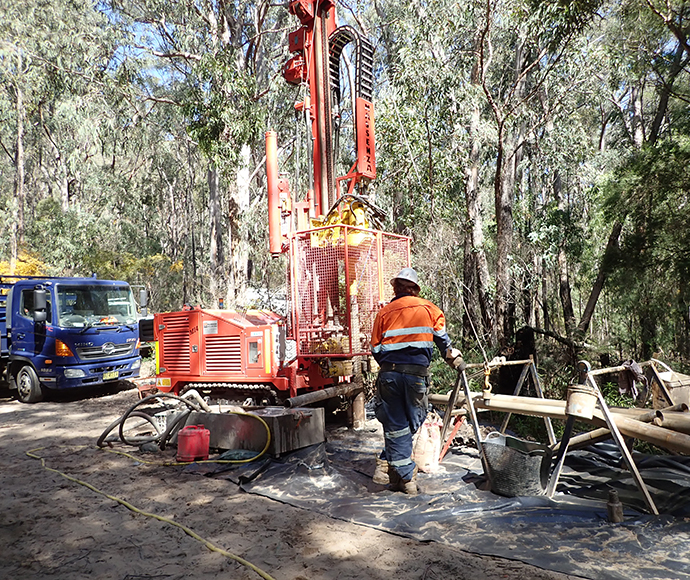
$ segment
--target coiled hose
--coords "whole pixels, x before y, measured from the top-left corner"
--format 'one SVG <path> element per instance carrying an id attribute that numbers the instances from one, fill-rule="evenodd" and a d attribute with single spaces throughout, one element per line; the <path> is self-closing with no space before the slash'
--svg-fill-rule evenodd
<path id="1" fill-rule="evenodd" d="M 109 436 L 114 429 L 118 427 L 118 437 L 121 442 L 133 446 L 139 446 L 145 443 L 156 443 L 161 451 L 165 449 L 169 441 L 185 422 L 191 411 L 211 411 L 208 406 L 195 391 L 189 391 L 182 397 L 167 393 L 161 393 L 145 397 L 133 405 L 118 419 L 112 422 L 102 433 L 96 443 L 99 448 L 103 448 L 109 443 L 118 439 Z M 166 429 L 161 432 L 155 418 L 136 409 L 151 400 L 165 398 L 176 400 L 185 404 L 186 408 L 167 421 Z M 270 426 L 259 416 L 247 413 L 233 411 L 232 414 L 247 416 L 259 421 L 266 430 L 267 436 L 264 448 L 254 456 L 244 459 L 219 459 L 207 461 L 214 463 L 245 463 L 254 461 L 264 455 L 270 446 L 271 438 Z M 126 436 L 124 426 L 127 420 L 132 417 L 141 418 L 150 423 L 156 431 L 156 435 L 136 436 Z M 184 397 L 193 396 L 197 399 L 198 404 Z"/>
<path id="2" fill-rule="evenodd" d="M 192 410 L 197 411 L 202 411 L 201 406 L 187 399 L 168 393 L 162 393 L 148 396 L 133 405 L 118 419 L 109 425 L 103 432 L 97 441 L 97 446 L 103 448 L 107 442 L 106 438 L 117 426 L 119 438 L 125 444 L 136 446 L 149 442 L 157 442 L 160 449 L 164 450 L 168 440 L 178 429 L 183 419 L 187 417 Z M 155 419 L 149 415 L 140 411 L 135 411 L 138 407 L 155 399 L 160 399 L 167 398 L 176 400 L 185 404 L 188 408 L 181 412 L 174 418 L 162 433 L 160 431 Z M 157 432 L 157 435 L 151 436 L 127 438 L 124 433 L 124 426 L 127 420 L 131 416 L 140 417 L 151 423 Z"/>

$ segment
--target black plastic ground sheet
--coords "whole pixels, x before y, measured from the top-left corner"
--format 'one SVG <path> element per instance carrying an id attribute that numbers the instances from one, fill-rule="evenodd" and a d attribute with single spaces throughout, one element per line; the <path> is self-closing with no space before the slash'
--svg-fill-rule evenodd
<path id="1" fill-rule="evenodd" d="M 541 496 L 506 498 L 489 492 L 476 448 L 452 447 L 435 474 L 419 473 L 420 496 L 410 497 L 371 482 L 376 455 L 383 440 L 373 427 L 361 431 L 346 429 L 329 430 L 327 442 L 296 451 L 280 459 L 266 458 L 236 467 L 201 465 L 188 468 L 215 477 L 224 477 L 240 485 L 243 490 L 336 518 L 423 541 L 434 541 L 473 553 L 509 558 L 554 571 L 594 579 L 690 579 L 690 458 L 674 456 L 655 457 L 635 455 L 636 464 L 662 516 L 648 515 L 644 499 L 627 470 L 621 468 L 621 457 L 614 444 L 600 444 L 583 451 L 569 451 L 554 499 Z M 606 502 L 610 490 L 616 489 L 624 506 L 625 522 L 617 524 L 608 523 Z"/>

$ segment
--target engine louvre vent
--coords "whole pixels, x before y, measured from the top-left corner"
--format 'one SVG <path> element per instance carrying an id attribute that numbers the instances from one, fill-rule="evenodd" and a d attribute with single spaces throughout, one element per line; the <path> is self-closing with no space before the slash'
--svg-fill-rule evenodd
<path id="1" fill-rule="evenodd" d="M 235 372 L 239 373 L 242 371 L 241 340 L 239 336 L 207 336 L 205 343 L 205 363 L 207 372 Z"/>
<path id="2" fill-rule="evenodd" d="M 162 335 L 163 349 L 162 347 L 163 359 L 160 364 L 169 372 L 190 372 L 191 368 L 190 351 L 189 318 L 185 316 L 183 317 L 166 317 L 164 321 L 165 327 L 165 331 Z"/>

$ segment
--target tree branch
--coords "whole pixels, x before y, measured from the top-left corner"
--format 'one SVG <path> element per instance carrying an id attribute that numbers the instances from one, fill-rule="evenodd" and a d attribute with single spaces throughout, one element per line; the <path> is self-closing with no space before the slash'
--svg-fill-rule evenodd
<path id="1" fill-rule="evenodd" d="M 544 329 L 537 328 L 528 326 L 524 326 L 536 333 L 552 338 L 558 342 L 572 349 L 581 348 L 586 345 L 582 343 L 578 343 L 574 341 L 555 332 Z"/>
<path id="2" fill-rule="evenodd" d="M 158 57 L 165 58 L 183 58 L 187 60 L 201 61 L 202 56 L 193 54 L 186 52 L 169 52 L 165 53 L 154 50 L 150 50 L 151 54 Z M 137 47 L 140 48 L 146 48 L 144 47 Z"/>

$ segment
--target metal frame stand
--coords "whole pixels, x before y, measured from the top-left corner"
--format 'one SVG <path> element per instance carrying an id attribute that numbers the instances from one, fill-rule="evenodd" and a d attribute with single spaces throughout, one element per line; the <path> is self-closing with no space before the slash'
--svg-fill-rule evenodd
<path id="1" fill-rule="evenodd" d="M 476 411 L 473 403 L 472 396 L 466 376 L 465 370 L 458 371 L 457 379 L 453 390 L 449 398 L 448 404 L 444 418 L 441 436 L 441 443 L 445 443 L 446 434 L 450 425 L 452 417 L 452 412 L 456 405 L 458 400 L 461 386 L 465 396 L 466 402 L 474 432 L 483 467 L 485 473 L 487 472 L 486 461 L 481 443 L 481 438 Z"/>
<path id="2" fill-rule="evenodd" d="M 658 510 L 635 464 L 629 449 L 613 418 L 602 394 L 590 370 L 587 364 L 584 383 L 590 385 L 596 394 L 598 403 L 612 437 L 616 443 L 638 488 L 641 492 L 652 514 L 659 515 Z M 567 419 L 555 466 L 550 477 L 546 493 L 551 499 L 555 493 L 564 462 L 576 417 L 570 414 Z"/>
<path id="3" fill-rule="evenodd" d="M 532 377 L 538 397 L 544 399 L 544 393 L 536 369 L 533 358 L 516 361 L 506 361 L 502 359 L 495 359 L 486 364 L 469 364 L 466 368 L 482 368 L 490 370 L 504 366 L 523 365 L 523 369 L 513 392 L 514 397 L 519 395 L 529 373 Z M 452 419 L 452 412 L 456 407 L 459 397 L 461 384 L 464 388 L 468 408 L 474 426 L 476 422 L 476 412 L 469 393 L 465 371 L 458 372 L 458 377 L 449 399 L 441 433 L 441 442 L 445 443 Z M 557 441 L 550 418 L 544 417 L 545 424 L 550 444 L 555 445 Z M 508 412 L 501 425 L 500 432 L 504 434 L 512 414 Z M 476 443 L 482 442 L 479 437 Z M 478 436 L 478 431 L 474 434 Z"/>
<path id="4" fill-rule="evenodd" d="M 635 464 L 629 449 L 613 418 L 594 377 L 597 372 L 590 371 L 589 365 L 585 362 L 581 369 L 580 383 L 590 385 L 596 394 L 598 406 L 605 420 L 612 437 L 616 443 L 637 486 L 641 492 L 652 514 L 659 515 L 658 510 Z M 465 396 L 465 404 L 469 413 L 485 473 L 487 473 L 485 457 L 472 393 L 470 391 L 465 371 L 459 371 L 455 384 L 448 401 L 440 439 L 444 443 L 452 421 L 453 414 L 462 390 Z M 568 415 L 563 436 L 561 440 L 555 466 L 552 471 L 547 487 L 546 494 L 550 498 L 554 496 L 568 449 L 576 418 L 572 415 Z M 468 365 L 468 367 L 497 367 L 506 364 L 521 364 L 525 365 L 514 391 L 515 396 L 519 395 L 528 372 L 532 372 L 536 390 L 540 398 L 544 398 L 533 361 L 493 361 L 487 365 Z M 544 417 L 552 447 L 557 443 L 549 417 Z M 501 429 L 503 433 L 512 414 L 508 412 L 508 417 L 504 419 Z"/>

